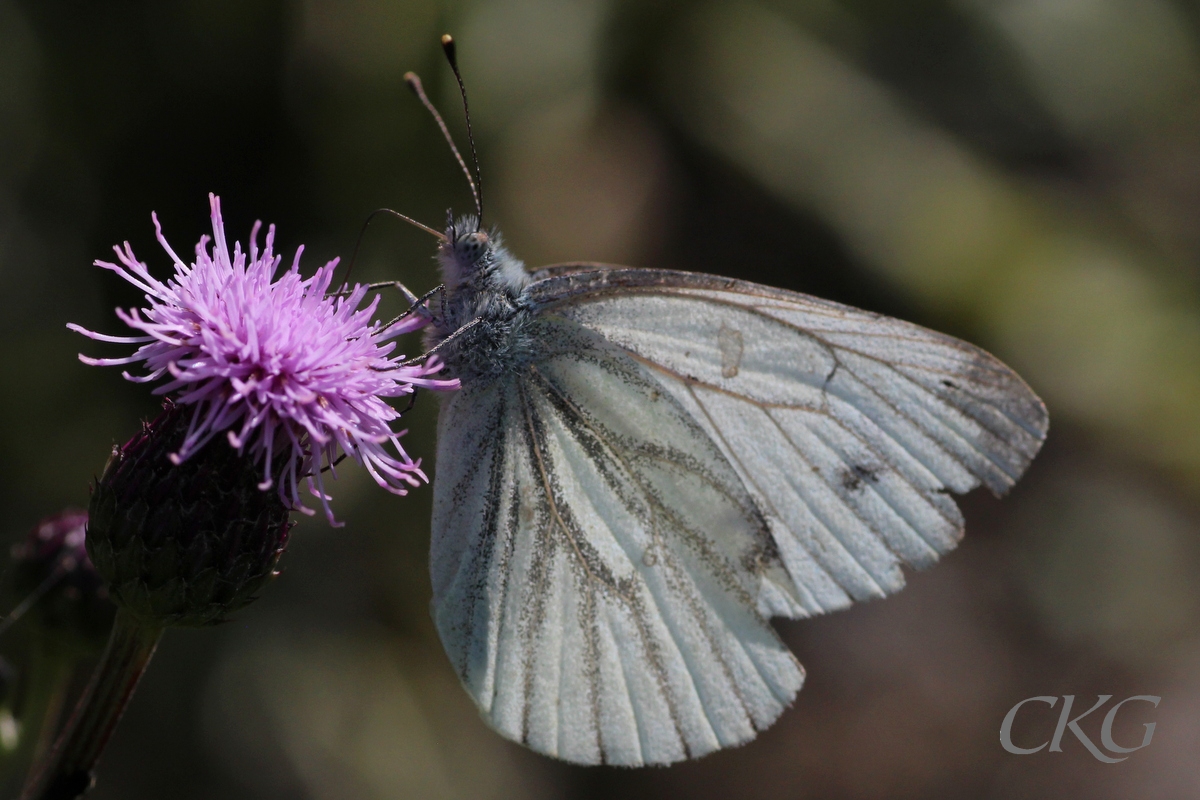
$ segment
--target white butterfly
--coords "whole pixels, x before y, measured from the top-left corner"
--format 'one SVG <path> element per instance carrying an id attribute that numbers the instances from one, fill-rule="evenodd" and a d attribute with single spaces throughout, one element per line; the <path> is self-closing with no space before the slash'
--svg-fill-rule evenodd
<path id="1" fill-rule="evenodd" d="M 1041 401 L 1012 370 L 973 345 L 904 322 L 784 290 L 687 272 L 563 265 L 530 276 L 498 243 L 467 219 L 450 228 L 440 254 L 447 281 L 432 340 L 463 388 L 447 398 L 440 412 L 432 530 L 433 615 L 450 660 L 488 722 L 503 735 L 549 755 L 580 763 L 665 764 L 747 741 L 774 721 L 799 690 L 805 673 L 766 620 L 809 616 L 896 591 L 904 584 L 901 566 L 925 567 L 956 545 L 964 530 L 961 514 L 946 492 L 964 493 L 981 483 L 1001 495 L 1020 477 L 1045 438 L 1049 418 Z"/>
<path id="2" fill-rule="evenodd" d="M 748 741 L 790 706 L 805 672 L 767 621 L 772 617 L 803 618 L 892 593 L 904 585 L 902 566 L 926 567 L 957 544 L 964 521 L 949 492 L 962 493 L 982 484 L 998 495 L 1010 489 L 1045 439 L 1049 419 L 1043 403 L 1013 371 L 978 347 L 909 323 L 792 292 L 710 275 L 581 264 L 551 266 L 532 275 L 470 216 L 449 225 L 439 251 L 446 291 L 432 307 L 431 344 L 463 387 L 445 399 L 440 411 L 431 542 L 432 615 L 452 664 L 489 724 L 503 735 L 548 755 L 583 764 L 666 764 Z"/>

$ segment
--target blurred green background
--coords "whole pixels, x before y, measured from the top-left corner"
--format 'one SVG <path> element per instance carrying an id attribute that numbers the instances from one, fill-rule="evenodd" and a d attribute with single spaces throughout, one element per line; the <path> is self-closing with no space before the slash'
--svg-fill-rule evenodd
<path id="1" fill-rule="evenodd" d="M 350 252 L 367 213 L 385 205 L 439 227 L 449 206 L 468 211 L 468 190 L 432 122 L 402 84 L 405 70 L 418 70 L 462 142 L 461 113 L 436 37 L 453 31 L 473 104 L 488 215 L 527 264 L 582 259 L 713 272 L 800 290 L 915 320 L 983 344 L 1017 369 L 1048 402 L 1053 423 L 1046 449 L 1009 498 L 966 497 L 967 537 L 960 549 L 892 599 L 780 628 L 810 674 L 794 708 L 753 744 L 665 770 L 577 769 L 530 754 L 487 731 L 448 666 L 428 615 L 428 487 L 396 499 L 350 468 L 333 489 L 344 530 L 305 518 L 295 532 L 280 579 L 234 622 L 213 630 L 170 630 L 103 762 L 96 798 L 322 800 L 338 798 L 1171 798 L 1200 796 L 1200 286 L 1200 6 L 1184 0 L 764 0 L 756 3 L 653 0 L 483 0 L 440 4 L 415 0 L 0 0 L 0 295 L 7 298 L 0 361 L 3 535 L 15 542 L 43 515 L 87 501 L 87 482 L 154 405 L 147 392 L 75 357 L 117 353 L 65 331 L 67 321 L 116 334 L 113 306 L 138 303 L 136 292 L 90 264 L 126 238 L 160 276 L 170 271 L 148 219 L 156 209 L 176 250 L 188 253 L 207 225 L 207 191 L 221 195 L 228 232 L 244 241 L 255 218 L 276 223 L 282 253 L 305 243 L 307 268 Z M 1144 721 L 1158 724 L 1153 744 L 1117 766 L 1097 763 L 1069 733 L 1060 753 L 1012 756 L 997 741 L 1004 712 L 1026 696 L 1071 694 L 1090 707 L 1096 694 L 1162 696 L 1158 711 L 1121 717 L 1116 741 L 1139 742 Z M 367 232 L 354 277 L 403 280 L 418 293 L 437 284 L 430 236 L 383 219 Z M 431 466 L 436 403 L 428 396 L 408 418 L 406 446 Z M 1058 711 L 1018 724 L 1017 742 L 1044 742 Z M 1100 713 L 1083 724 L 1096 740 Z"/>

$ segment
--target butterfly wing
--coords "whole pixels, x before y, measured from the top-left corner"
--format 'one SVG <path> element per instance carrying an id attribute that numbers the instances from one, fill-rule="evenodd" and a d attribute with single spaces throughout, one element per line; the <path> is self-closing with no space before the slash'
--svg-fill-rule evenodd
<path id="1" fill-rule="evenodd" d="M 718 277 L 671 271 L 622 269 L 604 271 L 551 273 L 528 291 L 545 314 L 569 320 L 599 333 L 643 364 L 706 432 L 742 479 L 766 519 L 799 596 L 801 610 L 791 610 L 764 594 L 758 604 L 765 613 L 799 616 L 840 608 L 855 600 L 889 594 L 904 585 L 901 564 L 924 567 L 955 546 L 964 532 L 961 513 L 947 492 L 963 493 L 982 483 L 998 495 L 1010 488 L 1040 448 L 1049 424 L 1044 404 L 1014 372 L 980 348 L 919 326 L 800 294 Z"/>
<path id="2" fill-rule="evenodd" d="M 554 277 L 559 277 L 578 273 L 627 269 L 619 265 L 597 262 L 563 262 L 538 268 L 529 274 L 532 281 L 539 281 Z"/>
<path id="3" fill-rule="evenodd" d="M 580 763 L 665 764 L 748 740 L 772 722 L 791 701 L 803 680 L 803 670 L 755 607 L 765 585 L 785 603 L 797 603 L 764 519 L 739 477 L 707 433 L 641 362 L 575 324 L 548 318 L 533 338 L 545 344 L 532 363 L 517 373 L 482 386 L 467 386 L 447 398 L 440 414 L 432 537 L 433 615 L 449 657 L 485 717 L 500 733 L 544 753 Z"/>

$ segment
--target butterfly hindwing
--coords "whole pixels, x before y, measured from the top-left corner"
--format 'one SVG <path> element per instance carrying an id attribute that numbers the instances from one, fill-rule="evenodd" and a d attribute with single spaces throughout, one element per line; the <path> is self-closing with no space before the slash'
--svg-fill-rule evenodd
<path id="1" fill-rule="evenodd" d="M 735 470 L 703 428 L 645 365 L 579 326 L 548 319 L 538 340 L 555 343 L 521 370 L 480 387 L 467 387 L 448 398 L 441 412 L 431 560 L 434 585 L 433 615 L 453 664 L 487 720 L 500 732 L 541 752 L 581 763 L 668 763 L 748 740 L 772 722 L 790 702 L 803 680 L 801 668 L 756 608 L 766 593 L 784 606 L 800 607 L 759 508 Z"/>
<path id="2" fill-rule="evenodd" d="M 924 567 L 955 546 L 964 529 L 961 514 L 946 492 L 962 493 L 982 483 L 998 494 L 1007 490 L 1025 469 L 1045 438 L 1048 417 L 1040 400 L 1010 369 L 979 348 L 912 324 L 795 293 L 722 278 L 679 272 L 626 269 L 554 273 L 528 291 L 544 312 L 598 332 L 641 362 L 699 423 L 742 478 L 768 522 L 803 608 L 795 616 L 840 608 L 855 600 L 888 594 L 903 586 L 902 564 Z"/>

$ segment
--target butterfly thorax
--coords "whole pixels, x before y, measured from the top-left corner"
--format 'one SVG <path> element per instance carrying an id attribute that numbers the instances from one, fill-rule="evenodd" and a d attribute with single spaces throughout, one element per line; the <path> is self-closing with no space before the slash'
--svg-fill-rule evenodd
<path id="1" fill-rule="evenodd" d="M 496 378 L 520 369 L 529 361 L 535 347 L 529 329 L 534 317 L 523 296 L 530 279 L 522 264 L 503 247 L 498 232 L 476 231 L 474 218 L 463 217 L 447 229 L 447 241 L 439 247 L 438 255 L 445 286 L 445 293 L 432 304 L 433 320 L 426 335 L 426 348 L 435 348 L 445 363 L 447 376 L 460 378 L 465 385 Z"/>

